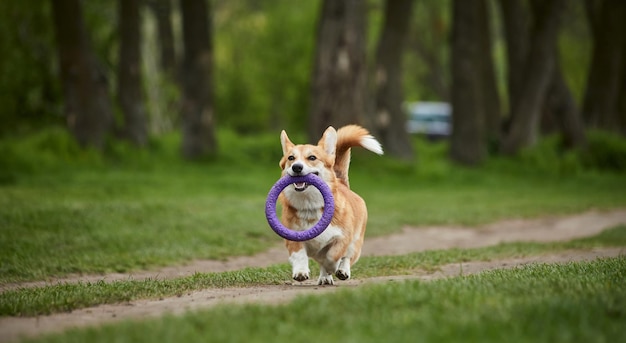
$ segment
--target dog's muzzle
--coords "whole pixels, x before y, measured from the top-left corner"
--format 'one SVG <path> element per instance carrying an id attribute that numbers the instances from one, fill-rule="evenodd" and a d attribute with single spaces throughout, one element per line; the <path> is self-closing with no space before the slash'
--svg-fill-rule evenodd
<path id="1" fill-rule="evenodd" d="M 301 192 L 307 189 L 310 184 L 305 182 L 300 182 L 296 183 L 293 183 L 294 188 L 297 192 Z M 319 172 L 313 172 L 311 173 L 319 176 Z M 299 172 L 295 174 L 297 175 L 301 175 Z M 296 169 L 297 168 L 292 168 L 292 170 Z M 301 171 L 302 169 L 300 168 L 299 170 Z"/>

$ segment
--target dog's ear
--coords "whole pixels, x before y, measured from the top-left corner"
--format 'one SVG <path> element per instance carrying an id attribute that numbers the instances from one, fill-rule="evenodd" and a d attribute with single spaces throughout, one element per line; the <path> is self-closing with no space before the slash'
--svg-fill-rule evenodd
<path id="1" fill-rule="evenodd" d="M 318 146 L 322 147 L 328 155 L 334 155 L 335 153 L 337 141 L 337 133 L 335 129 L 331 126 L 329 126 L 324 133 L 322 137 L 318 143 Z"/>
<path id="2" fill-rule="evenodd" d="M 291 149 L 294 145 L 290 140 L 285 130 L 282 130 L 280 137 L 283 153 L 283 155 L 287 155 L 287 154 Z"/>

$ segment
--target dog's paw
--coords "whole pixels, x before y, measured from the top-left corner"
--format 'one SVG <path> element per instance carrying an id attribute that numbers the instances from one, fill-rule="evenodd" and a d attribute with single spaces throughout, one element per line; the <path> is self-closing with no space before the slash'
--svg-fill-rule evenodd
<path id="1" fill-rule="evenodd" d="M 340 269 L 336 271 L 335 275 L 336 275 L 338 279 L 343 280 L 348 280 L 350 277 L 350 271 L 348 270 L 344 270 Z"/>
<path id="2" fill-rule="evenodd" d="M 294 272 L 292 275 L 293 279 L 299 282 L 302 282 L 309 279 L 310 278 L 309 273 L 308 271 L 304 272 Z"/>
<path id="3" fill-rule="evenodd" d="M 318 285 L 334 285 L 334 281 L 332 275 L 327 275 L 325 276 L 320 276 L 318 280 Z"/>
<path id="4" fill-rule="evenodd" d="M 349 279 L 351 275 L 350 260 L 347 258 L 342 258 L 337 269 L 336 269 L 335 274 L 339 280 L 347 280 Z"/>

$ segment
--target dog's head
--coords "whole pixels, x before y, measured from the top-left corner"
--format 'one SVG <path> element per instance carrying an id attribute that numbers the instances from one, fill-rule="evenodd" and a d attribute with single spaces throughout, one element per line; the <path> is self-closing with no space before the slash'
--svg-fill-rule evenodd
<path id="1" fill-rule="evenodd" d="M 306 144 L 296 145 L 291 141 L 283 129 L 280 136 L 283 153 L 283 156 L 279 163 L 283 175 L 300 176 L 312 173 L 318 175 L 328 183 L 332 182 L 334 174 L 333 169 L 337 139 L 337 132 L 333 127 L 329 127 L 324 133 L 317 145 Z M 297 183 L 293 185 L 296 191 L 301 192 L 307 189 L 308 184 L 304 183 Z"/>

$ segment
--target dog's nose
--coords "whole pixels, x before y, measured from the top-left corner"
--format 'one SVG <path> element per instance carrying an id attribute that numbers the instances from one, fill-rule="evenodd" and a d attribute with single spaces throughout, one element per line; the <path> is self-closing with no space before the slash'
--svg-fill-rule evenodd
<path id="1" fill-rule="evenodd" d="M 299 163 L 293 164 L 291 168 L 294 173 L 301 173 L 303 169 L 303 165 Z"/>

